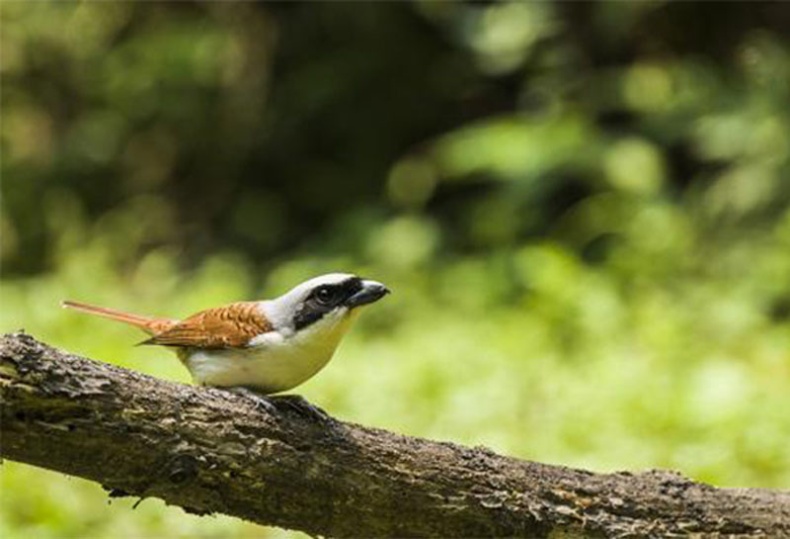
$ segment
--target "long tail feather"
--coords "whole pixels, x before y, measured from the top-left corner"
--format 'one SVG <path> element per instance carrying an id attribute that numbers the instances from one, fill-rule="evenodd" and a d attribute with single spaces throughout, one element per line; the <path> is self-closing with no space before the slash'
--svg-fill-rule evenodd
<path id="1" fill-rule="evenodd" d="M 141 329 L 152 335 L 160 332 L 168 328 L 173 325 L 174 321 L 143 316 L 124 312 L 108 308 L 96 306 L 74 301 L 66 300 L 62 302 L 62 307 L 76 310 L 85 313 L 100 316 L 132 325 Z"/>

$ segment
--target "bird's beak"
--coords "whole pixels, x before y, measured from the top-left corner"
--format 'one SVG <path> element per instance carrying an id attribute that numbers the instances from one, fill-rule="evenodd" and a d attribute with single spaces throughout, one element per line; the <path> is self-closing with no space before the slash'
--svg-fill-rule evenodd
<path id="1" fill-rule="evenodd" d="M 372 303 L 380 299 L 391 291 L 384 285 L 378 282 L 370 280 L 362 280 L 362 288 L 347 299 L 345 304 L 350 308 L 352 308 Z"/>

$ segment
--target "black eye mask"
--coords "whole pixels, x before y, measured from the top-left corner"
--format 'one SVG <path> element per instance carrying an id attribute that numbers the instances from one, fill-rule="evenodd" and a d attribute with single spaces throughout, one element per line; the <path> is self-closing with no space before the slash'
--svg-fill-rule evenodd
<path id="1" fill-rule="evenodd" d="M 297 309 L 294 318 L 294 328 L 298 330 L 308 326 L 320 320 L 324 315 L 345 304 L 347 300 L 362 289 L 362 280 L 357 277 L 352 277 L 339 283 L 334 284 L 320 285 L 314 289 Z"/>

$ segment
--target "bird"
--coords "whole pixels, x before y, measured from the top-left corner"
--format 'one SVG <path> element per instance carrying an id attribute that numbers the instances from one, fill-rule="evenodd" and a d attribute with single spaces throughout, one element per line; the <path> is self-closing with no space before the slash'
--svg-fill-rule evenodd
<path id="1" fill-rule="evenodd" d="M 330 273 L 307 280 L 275 299 L 256 301 L 242 301 L 200 311 L 182 320 L 144 316 L 70 300 L 62 301 L 62 307 L 130 324 L 151 335 L 140 345 L 157 345 L 173 348 L 198 385 L 251 391 L 262 397 L 293 389 L 314 376 L 329 362 L 340 342 L 363 307 L 378 301 L 390 292 L 384 284 L 347 273 Z"/>

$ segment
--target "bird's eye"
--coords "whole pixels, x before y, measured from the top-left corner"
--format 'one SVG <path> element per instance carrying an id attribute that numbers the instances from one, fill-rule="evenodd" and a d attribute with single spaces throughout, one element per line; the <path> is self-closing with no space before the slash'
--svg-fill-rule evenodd
<path id="1" fill-rule="evenodd" d="M 330 305 L 334 302 L 337 297 L 337 290 L 330 287 L 324 286 L 316 289 L 315 293 L 315 297 L 320 304 L 326 305 Z"/>

